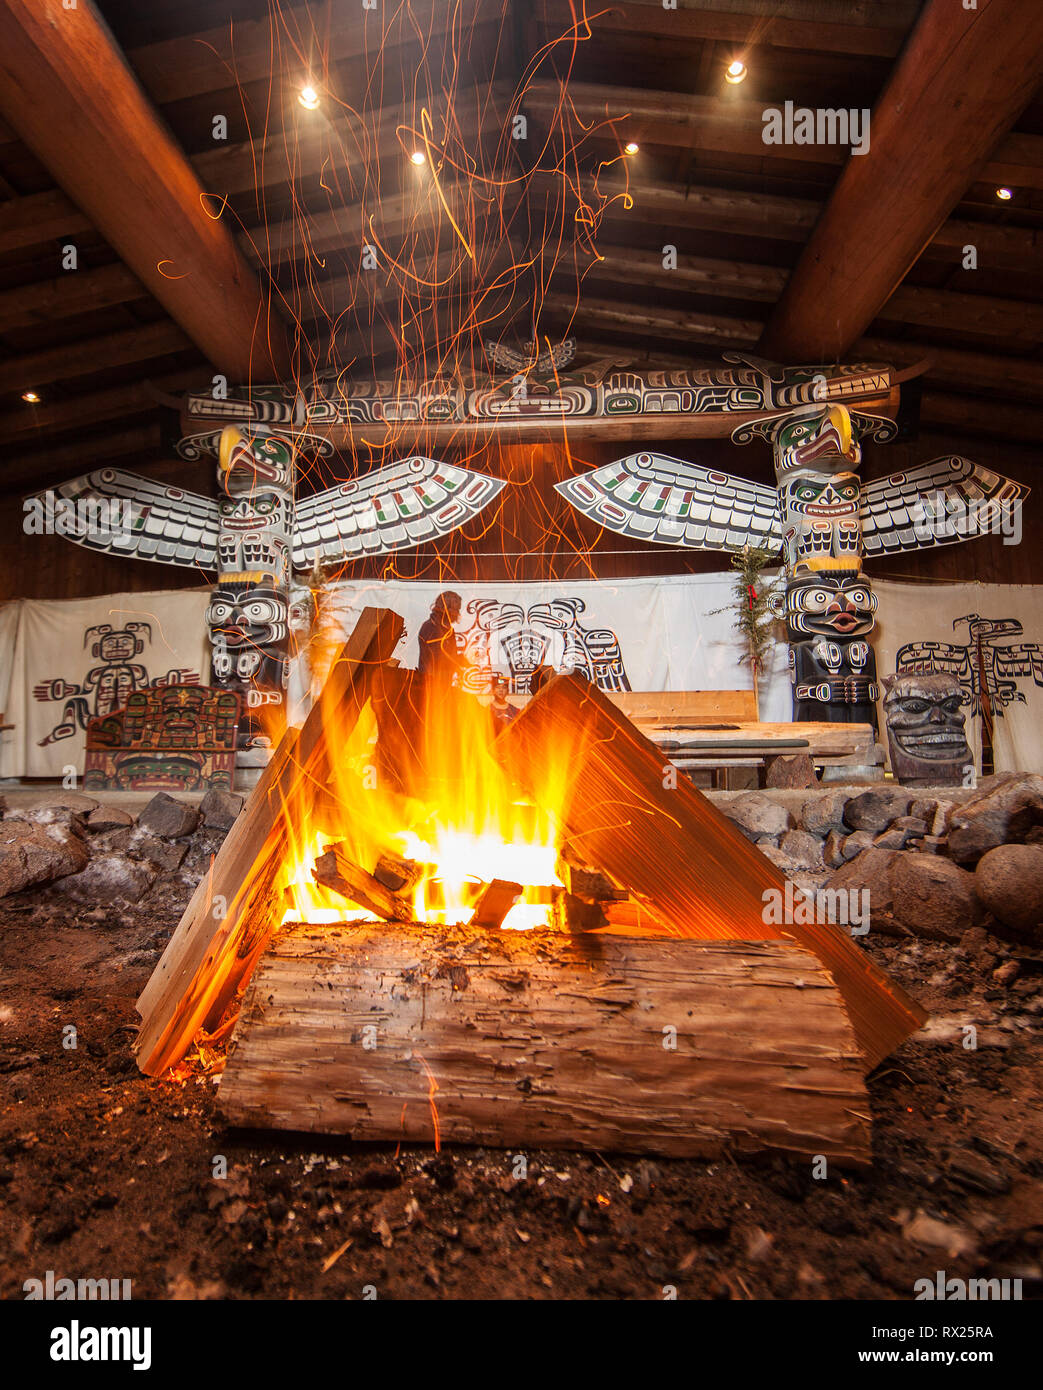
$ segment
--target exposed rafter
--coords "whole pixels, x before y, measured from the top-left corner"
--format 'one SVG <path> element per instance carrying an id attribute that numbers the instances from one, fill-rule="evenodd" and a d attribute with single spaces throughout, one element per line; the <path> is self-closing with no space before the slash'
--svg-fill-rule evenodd
<path id="1" fill-rule="evenodd" d="M 71 198 L 215 366 L 238 380 L 288 375 L 290 364 L 280 321 L 272 318 L 256 277 L 242 257 L 227 226 L 209 214 L 198 179 L 128 69 L 123 55 L 88 0 L 69 10 L 58 0 L 0 0 L 4 41 L 0 49 L 0 110 Z"/>
<path id="2" fill-rule="evenodd" d="M 1043 57 L 1043 6 L 1019 4 L 1017 0 L 981 0 L 974 10 L 952 5 L 949 0 L 928 0 L 872 116 L 870 149 L 850 158 L 770 320 L 759 350 L 784 361 L 839 357 L 872 322 L 1020 114 L 1038 85 Z"/>

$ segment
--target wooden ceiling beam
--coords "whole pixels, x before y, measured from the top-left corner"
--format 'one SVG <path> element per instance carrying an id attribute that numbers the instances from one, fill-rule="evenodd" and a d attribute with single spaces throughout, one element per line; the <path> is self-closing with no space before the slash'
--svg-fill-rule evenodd
<path id="1" fill-rule="evenodd" d="M 953 349 L 907 340 L 896 341 L 872 337 L 861 339 L 853 346 L 851 355 L 867 360 L 893 363 L 901 368 L 929 359 L 930 365 L 924 374 L 924 380 L 972 394 L 985 393 L 1043 401 L 1043 360 Z"/>
<path id="2" fill-rule="evenodd" d="M 591 29 L 598 35 L 615 35 L 624 40 L 636 33 L 677 42 L 709 40 L 735 44 L 745 49 L 754 45 L 891 58 L 898 52 L 916 12 L 916 0 L 899 0 L 899 4 L 878 0 L 874 4 L 855 7 L 824 3 L 813 20 L 808 6 L 798 7 L 781 0 L 753 4 L 732 0 L 725 4 L 702 3 L 697 6 L 682 3 L 676 10 L 665 10 L 661 1 L 620 3 L 616 0 L 609 6 L 588 6 Z M 537 0 L 536 15 L 542 28 L 565 33 L 574 23 L 568 0 Z M 836 22 L 839 13 L 845 22 Z"/>
<path id="3" fill-rule="evenodd" d="M 577 304 L 574 296 L 556 293 L 543 296 L 542 312 L 552 315 L 557 320 L 577 324 L 577 330 L 589 325 L 595 328 L 624 330 L 646 336 L 659 336 L 720 344 L 725 347 L 750 346 L 758 339 L 762 325 L 760 320 L 746 319 L 681 310 L 654 308 L 584 297 Z"/>
<path id="4" fill-rule="evenodd" d="M 52 325 L 61 320 L 148 298 L 148 292 L 135 275 L 124 265 L 118 263 L 93 270 L 68 271 L 53 279 L 37 282 L 0 292 L 0 334 L 43 325 Z"/>
<path id="5" fill-rule="evenodd" d="M 1038 84 L 1043 51 L 1043 5 L 1024 6 L 1016 0 L 980 0 L 976 9 L 964 9 L 945 0 L 928 0 L 872 115 L 870 149 L 849 159 L 765 331 L 758 351 L 784 362 L 841 357 L 876 317 L 1028 103 Z"/>
<path id="6" fill-rule="evenodd" d="M 45 192 L 12 199 L 0 205 L 0 254 L 9 254 L 40 245 L 49 241 L 79 236 L 92 230 L 90 221 L 58 188 Z"/>
<path id="7" fill-rule="evenodd" d="M 137 83 L 90 0 L 67 10 L 60 0 L 0 0 L 4 39 L 0 52 L 0 111 L 121 258 L 216 367 L 237 381 L 288 376 L 291 362 L 279 320 L 273 318 L 256 276 L 243 258 L 227 225 L 210 215 L 199 180 Z"/>
<path id="8" fill-rule="evenodd" d="M 41 406 L 23 406 L 0 417 L 0 444 L 20 443 L 74 429 L 79 429 L 99 422 L 156 411 L 161 407 L 153 392 L 177 393 L 208 388 L 210 384 L 205 370 L 195 368 L 96 392 L 88 393 Z"/>
<path id="9" fill-rule="evenodd" d="M 278 9 L 276 23 L 267 9 L 258 19 L 241 20 L 206 31 L 133 48 L 127 53 L 130 63 L 155 103 L 164 104 L 252 83 L 285 78 L 300 85 L 308 79 L 320 87 L 323 72 L 333 65 L 356 58 L 386 56 L 395 48 L 425 46 L 458 26 L 466 35 L 474 19 L 476 0 L 462 0 L 458 17 L 457 6 L 444 0 L 410 0 L 410 5 L 379 5 L 367 10 L 358 2 L 332 23 L 318 22 L 320 8 L 303 5 Z"/>
<path id="10" fill-rule="evenodd" d="M 961 435 L 965 432 L 1030 442 L 1039 445 L 1041 415 L 1039 409 L 1028 406 L 999 403 L 963 395 L 954 395 L 930 391 L 924 393 L 920 407 L 920 419 L 922 424 L 954 431 Z"/>
<path id="11" fill-rule="evenodd" d="M 135 470 L 147 469 L 154 456 L 163 448 L 163 434 L 161 424 L 155 421 L 110 434 L 78 439 L 71 443 L 39 450 L 19 450 L 15 461 L 0 471 L 0 492 L 19 492 L 25 489 L 37 490 L 53 486 L 87 469 L 105 465 L 114 460 L 136 455 Z"/>
<path id="12" fill-rule="evenodd" d="M 758 159 L 776 159 L 839 167 L 849 158 L 847 149 L 834 143 L 766 144 L 763 139 L 765 102 L 569 81 L 567 89 L 568 108 L 586 125 L 602 126 L 604 139 L 695 151 L 707 151 Z M 980 175 L 987 181 L 1023 188 L 1043 189 L 1043 136 L 1021 134 L 1005 137 Z M 544 128 L 555 121 L 563 98 L 559 82 L 534 82 L 524 93 L 523 111 Z"/>
<path id="13" fill-rule="evenodd" d="M 163 319 L 143 326 L 80 341 L 15 358 L 0 364 L 0 393 L 38 387 L 56 382 L 63 382 L 193 349 L 191 342 L 179 327 L 170 320 Z"/>

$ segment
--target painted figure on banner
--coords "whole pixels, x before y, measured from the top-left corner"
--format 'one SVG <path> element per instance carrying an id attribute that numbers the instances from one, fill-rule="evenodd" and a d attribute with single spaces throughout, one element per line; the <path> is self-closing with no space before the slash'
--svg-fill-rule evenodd
<path id="1" fill-rule="evenodd" d="M 584 626 L 579 619 L 587 607 L 581 598 L 565 597 L 525 607 L 515 602 L 473 598 L 466 606 L 472 622 L 459 636 L 471 667 L 464 684 L 473 693 L 488 693 L 499 675 L 507 677 L 511 694 L 528 694 L 530 677 L 537 668 L 548 663 L 560 670 L 574 670 L 605 691 L 629 691 L 631 687 L 617 634 L 612 629 Z"/>
<path id="2" fill-rule="evenodd" d="M 962 645 L 927 639 L 906 644 L 896 652 L 896 670 L 899 675 L 938 673 L 950 676 L 959 683 L 972 717 L 980 717 L 987 702 L 993 716 L 1002 717 L 1006 708 L 1013 703 L 1026 703 L 1026 695 L 1019 687 L 1019 680 L 1031 679 L 1036 687 L 1043 688 L 1043 644 L 1031 641 L 1014 643 L 1003 639 L 1023 636 L 1023 624 L 1015 618 L 993 619 L 971 614 L 953 620 L 954 631 L 966 623 L 968 642 Z"/>
<path id="3" fill-rule="evenodd" d="M 108 624 L 91 626 L 84 631 L 83 648 L 90 644 L 90 655 L 96 662 L 79 681 L 69 681 L 60 676 L 38 682 L 33 689 L 34 699 L 40 702 L 63 702 L 61 718 L 38 745 L 46 746 L 74 736 L 87 728 L 89 720 L 106 716 L 127 704 L 131 695 L 149 688 L 200 684 L 200 672 L 186 668 L 173 669 L 153 678 L 144 663 L 137 660 L 152 641 L 152 625 L 144 621 L 132 621 L 117 629 Z"/>

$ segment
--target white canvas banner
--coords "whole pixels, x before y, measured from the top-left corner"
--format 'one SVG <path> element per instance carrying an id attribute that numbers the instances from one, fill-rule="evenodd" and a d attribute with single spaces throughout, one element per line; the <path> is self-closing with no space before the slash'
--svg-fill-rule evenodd
<path id="1" fill-rule="evenodd" d="M 994 755 L 996 770 L 1043 772 L 1043 591 L 1038 586 L 922 584 L 880 580 L 873 585 L 879 604 L 874 645 L 879 676 L 926 665 L 955 675 L 965 691 L 968 741 L 980 769 L 981 731 L 981 689 L 986 689 L 994 717 Z M 884 736 L 882 704 L 880 729 Z"/>
<path id="2" fill-rule="evenodd" d="M 0 746 L 0 773 L 7 777 L 62 778 L 70 767 L 82 774 L 87 719 L 119 707 L 134 690 L 161 684 L 206 684 L 209 680 L 209 644 L 204 616 L 209 600 L 209 589 L 113 595 L 72 601 L 23 601 L 18 604 L 17 628 L 11 661 L 6 721 L 14 725 Z"/>
<path id="3" fill-rule="evenodd" d="M 477 668 L 475 686 L 490 669 L 511 679 L 516 689 L 526 691 L 528 673 L 538 664 L 585 670 L 605 689 L 645 691 L 751 689 L 751 670 L 740 658 L 743 649 L 736 626 L 731 572 L 702 575 L 553 583 L 441 584 L 400 581 L 341 583 L 330 587 L 323 608 L 340 638 L 346 637 L 362 607 L 388 606 L 403 617 L 407 632 L 396 654 L 402 665 L 415 668 L 418 662 L 417 636 L 437 595 L 449 586 L 462 597 L 462 612 L 455 626 L 468 660 Z M 760 715 L 764 721 L 788 720 L 791 709 L 785 645 L 780 645 L 760 685 Z"/>

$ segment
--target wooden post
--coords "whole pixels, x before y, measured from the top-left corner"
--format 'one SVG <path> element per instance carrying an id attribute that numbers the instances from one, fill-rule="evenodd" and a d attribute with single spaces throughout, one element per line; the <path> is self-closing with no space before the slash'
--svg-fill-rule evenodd
<path id="1" fill-rule="evenodd" d="M 387 610 L 364 608 L 352 634 L 335 661 L 321 695 L 300 730 L 288 729 L 214 860 L 210 873 L 201 881 L 136 1007 L 144 1020 L 136 1045 L 139 1067 L 148 1075 L 159 1075 L 181 1059 L 200 1027 L 214 1026 L 251 971 L 267 941 L 281 905 L 274 895 L 275 880 L 290 842 L 288 818 L 299 815 L 322 790 L 329 774 L 328 749 L 324 736 L 330 712 L 336 708 L 338 730 L 352 726 L 369 696 L 372 672 L 390 657 L 404 630 L 401 618 Z"/>
<path id="2" fill-rule="evenodd" d="M 870 1162 L 870 1120 L 861 1059 L 847 1013 L 830 975 L 809 952 L 790 943 L 686 940 L 553 931 L 493 932 L 471 927 L 430 928 L 383 924 L 344 924 L 327 933 L 288 924 L 273 939 L 247 990 L 221 1082 L 218 1107 L 232 1125 L 346 1134 L 362 1140 L 533 1146 L 689 1156 L 774 1149 L 862 1166 Z"/>
<path id="3" fill-rule="evenodd" d="M 784 875 L 625 718 L 605 695 L 577 674 L 552 679 L 497 739 L 496 749 L 507 769 L 530 789 L 537 804 L 557 808 L 565 782 L 565 800 L 557 814 L 567 839 L 563 856 L 592 865 L 626 888 L 665 933 L 699 939 L 794 939 L 810 950 L 833 975 L 850 1012 L 855 1032 L 870 1069 L 923 1023 L 927 1015 L 854 944 L 847 929 L 824 922 L 773 926 L 766 912 L 766 893 L 783 907 L 787 883 Z"/>

